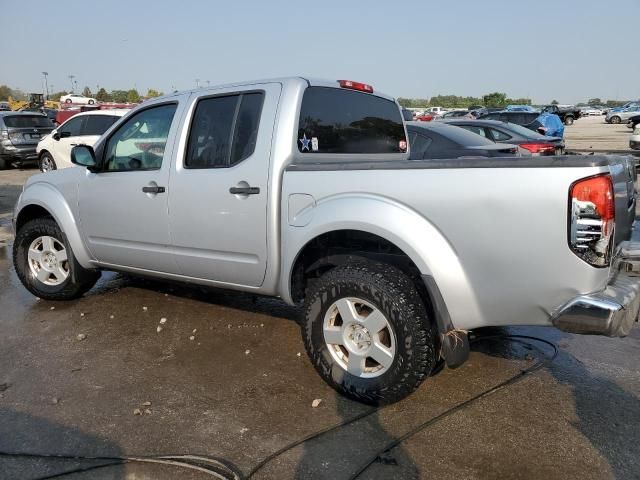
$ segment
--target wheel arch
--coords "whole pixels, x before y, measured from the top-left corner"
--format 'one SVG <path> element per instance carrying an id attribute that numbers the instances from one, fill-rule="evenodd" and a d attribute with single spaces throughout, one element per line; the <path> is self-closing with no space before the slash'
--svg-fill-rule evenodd
<path id="1" fill-rule="evenodd" d="M 427 294 L 432 307 L 436 303 L 446 308 L 450 326 L 465 328 L 465 318 L 476 318 L 480 313 L 478 303 L 469 281 L 454 248 L 439 230 L 427 219 L 414 210 L 390 199 L 365 195 L 346 195 L 313 204 L 310 216 L 311 221 L 303 228 L 286 225 L 283 237 L 283 263 L 280 292 L 286 302 L 295 303 L 302 298 L 310 274 L 323 273 L 322 268 L 331 268 L 336 260 L 344 261 L 362 256 L 392 263 L 414 279 L 418 278 L 419 292 L 423 295 Z M 358 240 L 363 240 L 365 256 L 358 248 Z M 434 300 L 435 296 L 441 297 L 439 303 Z"/>
<path id="2" fill-rule="evenodd" d="M 50 185 L 45 183 L 36 183 L 28 186 L 20 197 L 15 213 L 14 224 L 16 232 L 27 222 L 36 218 L 47 217 L 53 218 L 65 235 L 78 262 L 84 268 L 94 268 L 91 262 L 91 257 L 82 240 L 75 217 L 71 209 L 60 192 Z"/>

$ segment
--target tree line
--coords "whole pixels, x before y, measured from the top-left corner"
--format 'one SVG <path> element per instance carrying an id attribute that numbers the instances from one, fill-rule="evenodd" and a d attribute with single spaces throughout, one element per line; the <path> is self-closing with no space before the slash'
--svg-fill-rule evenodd
<path id="1" fill-rule="evenodd" d="M 465 109 L 475 106 L 493 107 L 497 108 L 509 105 L 531 105 L 532 101 L 528 98 L 509 98 L 506 93 L 500 92 L 493 92 L 480 97 L 449 95 L 439 95 L 429 98 L 408 98 L 400 97 L 397 99 L 400 105 L 407 108 L 425 108 L 435 106 L 447 108 L 458 108 Z M 586 103 L 580 103 L 577 105 L 593 105 L 613 107 L 622 105 L 628 101 L 609 100 L 603 101 L 598 97 L 589 99 Z M 558 104 L 558 100 L 554 100 L 550 103 Z"/>
<path id="2" fill-rule="evenodd" d="M 438 95 L 430 98 L 410 98 L 398 97 L 399 104 L 408 108 L 426 108 L 432 106 L 437 106 L 447 108 L 468 108 L 474 106 L 497 107 L 503 107 L 510 104 L 521 105 L 531 105 L 532 101 L 528 98 L 508 98 L 506 93 L 494 92 L 480 97 L 448 95 Z M 154 89 L 149 89 L 143 97 L 136 89 L 108 91 L 104 88 L 99 88 L 95 95 L 96 100 L 104 102 L 127 103 L 136 103 L 145 98 L 151 98 L 164 95 L 161 91 Z M 18 89 L 13 89 L 6 85 L 0 85 L 0 101 L 6 101 L 10 97 L 16 100 L 27 100 L 27 94 Z M 576 105 L 580 106 L 587 105 L 613 107 L 623 105 L 628 100 L 603 100 L 597 97 L 589 99 L 586 103 L 582 102 Z M 60 97 L 71 92 L 66 90 L 49 93 L 49 100 L 59 101 Z M 85 87 L 82 92 L 83 96 L 94 97 L 94 95 L 89 87 Z M 558 100 L 554 100 L 550 103 L 558 104 Z"/>
<path id="3" fill-rule="evenodd" d="M 121 90 L 114 90 L 108 91 L 104 88 L 100 88 L 94 95 L 89 87 L 84 87 L 81 95 L 94 98 L 99 101 L 105 102 L 126 103 L 136 103 L 145 98 L 151 98 L 164 95 L 163 91 L 149 88 L 144 96 L 139 93 L 137 89 Z M 10 97 L 16 100 L 26 100 L 28 96 L 26 93 L 18 89 L 13 89 L 6 85 L 0 85 L 0 101 L 7 101 Z M 49 93 L 48 100 L 59 101 L 61 96 L 66 95 L 73 92 L 66 90 L 60 91 Z"/>

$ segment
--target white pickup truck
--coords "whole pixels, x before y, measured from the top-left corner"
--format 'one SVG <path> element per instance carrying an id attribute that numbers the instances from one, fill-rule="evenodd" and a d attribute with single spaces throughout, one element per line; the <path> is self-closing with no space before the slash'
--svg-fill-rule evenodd
<path id="1" fill-rule="evenodd" d="M 93 147 L 80 145 L 72 150 L 72 162 L 83 167 L 54 171 L 30 177 L 15 207 L 14 265 L 21 281 L 34 295 L 55 301 L 78 298 L 94 285 L 101 270 L 113 270 L 279 297 L 291 304 L 304 302 L 306 319 L 301 332 L 309 355 L 319 374 L 337 391 L 372 405 L 396 401 L 411 393 L 443 360 L 450 366 L 460 365 L 468 353 L 467 331 L 486 326 L 521 325 L 552 325 L 570 332 L 624 337 L 638 318 L 637 250 L 628 242 L 636 195 L 627 191 L 625 160 L 598 156 L 522 158 L 462 158 L 446 160 L 409 160 L 410 144 L 397 102 L 368 85 L 350 81 L 316 81 L 301 77 L 233 84 L 174 94 L 143 103 L 112 126 Z"/>

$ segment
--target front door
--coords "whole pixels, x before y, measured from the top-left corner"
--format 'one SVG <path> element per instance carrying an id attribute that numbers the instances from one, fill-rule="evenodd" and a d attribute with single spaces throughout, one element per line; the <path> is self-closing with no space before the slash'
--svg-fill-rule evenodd
<path id="1" fill-rule="evenodd" d="M 63 167 L 71 166 L 70 155 L 71 150 L 76 144 L 83 143 L 81 138 L 83 126 L 86 120 L 86 116 L 80 116 L 76 117 L 73 117 L 59 127 L 57 128 L 58 140 L 54 140 L 53 147 L 52 145 L 54 159 L 59 168 Z"/>
<path id="2" fill-rule="evenodd" d="M 178 102 L 150 106 L 133 115 L 95 149 L 101 165 L 99 173 L 87 173 L 87 177 L 80 182 L 78 198 L 82 228 L 86 244 L 97 260 L 104 265 L 122 266 L 161 272 L 176 273 L 177 267 L 169 248 L 168 214 L 167 210 L 169 173 L 173 142 L 168 140 L 176 137 Z"/>
<path id="3" fill-rule="evenodd" d="M 238 285 L 261 286 L 265 276 L 267 251 L 267 212 L 269 169 L 272 136 L 281 86 L 279 82 L 212 91 L 193 96 L 190 101 L 191 120 L 188 135 L 178 151 L 170 182 L 169 216 L 171 240 L 181 273 L 186 276 Z"/>

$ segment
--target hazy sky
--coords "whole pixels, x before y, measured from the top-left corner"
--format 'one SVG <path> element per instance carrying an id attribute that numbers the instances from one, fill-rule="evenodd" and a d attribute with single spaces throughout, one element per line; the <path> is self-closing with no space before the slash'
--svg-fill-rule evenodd
<path id="1" fill-rule="evenodd" d="M 529 96 L 538 104 L 556 99 L 562 103 L 574 103 L 595 96 L 604 99 L 637 99 L 640 95 L 640 45 L 637 40 L 640 0 L 517 0 L 381 1 L 367 0 L 277 1 L 139 1 L 48 1 L 0 0 L 0 43 L 3 47 L 0 83 L 27 91 L 43 91 L 42 71 L 49 71 L 49 83 L 57 90 L 70 89 L 69 73 L 76 76 L 79 88 L 103 86 L 109 90 L 137 87 L 141 92 L 150 87 L 162 90 L 194 88 L 196 77 L 204 84 L 292 75 L 364 81 L 393 96 L 430 97 L 438 94 L 479 95 L 498 90 L 512 97 Z"/>

